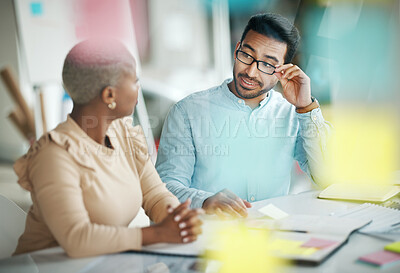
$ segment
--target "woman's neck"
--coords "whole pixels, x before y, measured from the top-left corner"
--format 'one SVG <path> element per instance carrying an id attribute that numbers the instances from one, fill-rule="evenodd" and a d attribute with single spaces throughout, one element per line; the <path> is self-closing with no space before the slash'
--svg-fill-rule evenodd
<path id="1" fill-rule="evenodd" d="M 97 110 L 96 110 L 94 106 L 88 105 L 83 106 L 74 106 L 70 116 L 81 128 L 91 138 L 99 144 L 107 146 L 105 142 L 106 133 L 109 126 L 115 117 L 111 117 L 104 115 Z"/>

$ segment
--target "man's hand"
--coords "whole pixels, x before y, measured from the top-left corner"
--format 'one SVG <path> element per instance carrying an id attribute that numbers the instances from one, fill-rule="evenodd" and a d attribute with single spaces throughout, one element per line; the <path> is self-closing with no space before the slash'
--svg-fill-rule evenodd
<path id="1" fill-rule="evenodd" d="M 234 217 L 247 217 L 247 208 L 251 207 L 250 203 L 244 200 L 243 200 L 227 189 L 221 191 L 210 197 L 205 200 L 202 207 L 206 212 L 208 214 L 217 214 L 220 218 L 225 218 L 225 213 L 230 215 Z"/>
<path id="2" fill-rule="evenodd" d="M 298 66 L 291 64 L 283 64 L 285 65 L 278 66 L 275 70 L 274 75 L 278 78 L 281 83 L 283 90 L 284 96 L 288 102 L 292 104 L 297 108 L 302 108 L 307 106 L 312 103 L 311 98 L 311 94 L 310 79 Z"/>

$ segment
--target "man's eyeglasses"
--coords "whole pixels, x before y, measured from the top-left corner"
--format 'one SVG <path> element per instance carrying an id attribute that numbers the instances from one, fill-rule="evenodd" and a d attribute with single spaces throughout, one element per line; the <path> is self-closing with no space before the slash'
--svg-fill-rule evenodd
<path id="1" fill-rule="evenodd" d="M 247 65 L 252 65 L 255 61 L 257 64 L 257 69 L 264 73 L 270 75 L 274 74 L 276 67 L 266 62 L 257 60 L 255 58 L 248 54 L 238 49 L 236 53 L 236 56 L 239 61 Z"/>

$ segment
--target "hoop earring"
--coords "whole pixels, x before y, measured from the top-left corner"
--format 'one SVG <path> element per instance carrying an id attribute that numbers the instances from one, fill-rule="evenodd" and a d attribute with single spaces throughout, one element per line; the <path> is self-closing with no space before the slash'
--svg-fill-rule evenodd
<path id="1" fill-rule="evenodd" d="M 114 101 L 111 103 L 110 103 L 107 105 L 110 110 L 114 110 L 116 107 L 116 102 Z"/>

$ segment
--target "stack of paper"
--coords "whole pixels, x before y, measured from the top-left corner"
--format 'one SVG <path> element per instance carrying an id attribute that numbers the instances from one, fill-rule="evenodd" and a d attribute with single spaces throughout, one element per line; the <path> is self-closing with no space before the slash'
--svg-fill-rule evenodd
<path id="1" fill-rule="evenodd" d="M 357 206 L 346 211 L 335 215 L 339 217 L 355 219 L 372 220 L 372 222 L 367 226 L 359 230 L 364 233 L 400 233 L 400 211 L 394 209 L 388 208 L 373 204 L 366 203 L 359 206 Z"/>

